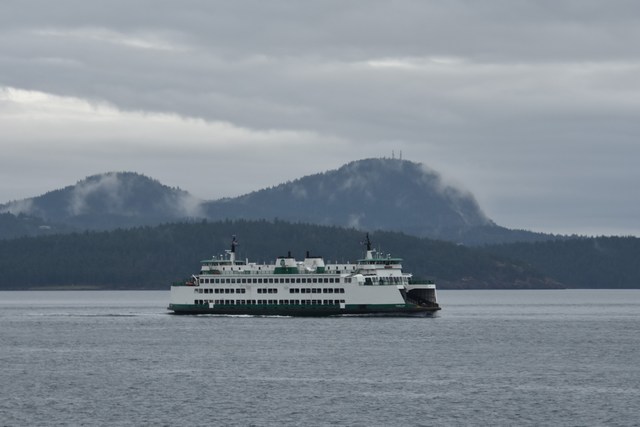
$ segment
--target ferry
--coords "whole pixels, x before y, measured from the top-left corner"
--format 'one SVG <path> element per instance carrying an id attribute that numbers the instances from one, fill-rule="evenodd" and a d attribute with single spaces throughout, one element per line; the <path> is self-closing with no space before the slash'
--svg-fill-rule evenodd
<path id="1" fill-rule="evenodd" d="M 325 263 L 322 257 L 307 254 L 303 261 L 298 261 L 290 253 L 286 256 L 278 256 L 274 264 L 261 264 L 236 259 L 237 240 L 233 235 L 230 249 L 223 255 L 201 261 L 200 273 L 183 282 L 175 283 L 171 286 L 171 297 L 168 309 L 176 314 L 256 315 L 295 316 L 393 315 L 398 316 L 430 316 L 440 310 L 436 295 L 436 285 L 431 281 L 415 282 L 410 273 L 402 272 L 402 259 L 383 255 L 373 248 L 367 233 L 365 256 L 355 263 Z"/>

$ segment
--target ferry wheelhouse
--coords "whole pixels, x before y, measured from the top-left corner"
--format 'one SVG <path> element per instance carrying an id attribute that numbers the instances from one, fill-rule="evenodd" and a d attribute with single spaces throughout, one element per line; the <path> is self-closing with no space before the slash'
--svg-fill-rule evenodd
<path id="1" fill-rule="evenodd" d="M 236 259 L 236 238 L 232 239 L 231 248 L 225 255 L 202 261 L 200 273 L 183 282 L 171 285 L 171 299 L 168 309 L 177 314 L 199 314 L 313 316 L 365 315 L 431 315 L 439 310 L 436 294 L 436 285 L 430 281 L 415 283 L 410 273 L 402 272 L 402 259 L 382 255 L 374 250 L 367 234 L 365 256 L 355 263 L 337 264 L 325 264 L 323 258 L 307 254 L 303 261 L 299 261 L 290 255 L 277 257 L 274 264 L 259 264 Z"/>

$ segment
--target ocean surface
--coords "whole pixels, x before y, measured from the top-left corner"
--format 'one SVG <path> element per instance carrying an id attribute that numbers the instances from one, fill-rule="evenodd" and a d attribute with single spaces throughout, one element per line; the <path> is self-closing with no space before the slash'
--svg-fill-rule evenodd
<path id="1" fill-rule="evenodd" d="M 87 291 L 0 292 L 0 426 L 110 425 L 343 426 L 441 426 L 445 425 L 540 426 L 640 426 L 640 290 L 556 290 L 552 291 L 438 291 L 443 309 L 436 318 L 389 318 L 373 317 L 323 318 L 178 316 L 167 313 L 169 292 Z"/>

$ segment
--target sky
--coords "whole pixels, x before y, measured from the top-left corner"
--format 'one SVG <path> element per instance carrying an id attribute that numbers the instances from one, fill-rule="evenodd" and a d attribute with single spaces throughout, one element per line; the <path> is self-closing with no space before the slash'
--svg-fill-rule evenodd
<path id="1" fill-rule="evenodd" d="M 447 181 L 472 193 L 489 219 L 505 227 L 563 234 L 640 236 L 640 2 L 633 0 L 322 0 L 317 2 L 246 0 L 120 0 L 100 1 L 70 0 L 4 0 L 0 2 L 0 203 L 31 197 L 76 183 L 87 176 L 112 171 L 135 171 L 208 200 L 234 196 L 331 169 L 362 158 L 400 156 L 438 171 Z"/>

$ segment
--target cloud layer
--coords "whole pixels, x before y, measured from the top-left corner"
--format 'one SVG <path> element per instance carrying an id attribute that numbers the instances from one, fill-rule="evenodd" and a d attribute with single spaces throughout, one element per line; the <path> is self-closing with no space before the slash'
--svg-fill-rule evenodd
<path id="1" fill-rule="evenodd" d="M 181 187 L 204 199 L 231 196 L 337 166 L 358 158 L 404 153 L 405 158 L 425 163 L 472 191 L 489 217 L 501 225 L 554 232 L 639 234 L 640 201 L 636 184 L 640 176 L 634 160 L 640 157 L 640 54 L 634 41 L 640 39 L 640 3 L 629 1 L 419 1 L 330 1 L 317 3 L 244 1 L 220 2 L 113 1 L 102 5 L 79 1 L 61 0 L 53 8 L 48 1 L 29 1 L 0 3 L 0 147 L 0 202 L 31 196 L 72 183 L 87 175 L 110 170 L 133 170 Z"/>

